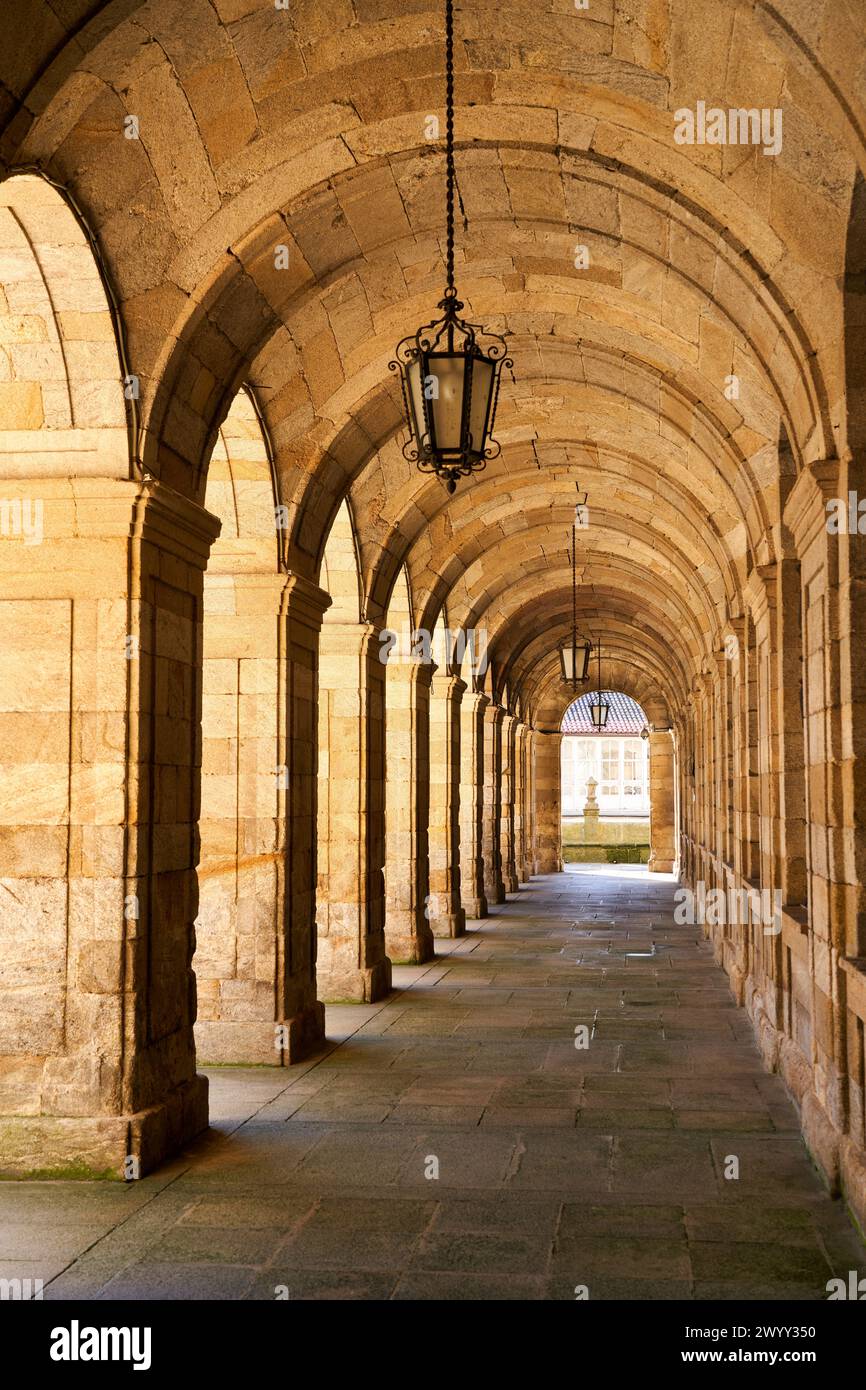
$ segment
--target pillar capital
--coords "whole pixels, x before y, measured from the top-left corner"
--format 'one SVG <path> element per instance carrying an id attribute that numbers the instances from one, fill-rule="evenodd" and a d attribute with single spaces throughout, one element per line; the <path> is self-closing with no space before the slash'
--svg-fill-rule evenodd
<path id="1" fill-rule="evenodd" d="M 545 729 L 541 728 L 533 731 L 546 742 L 555 740 L 560 743 L 563 736 L 561 730 L 555 729 Z"/>
<path id="2" fill-rule="evenodd" d="M 846 471 L 839 457 L 810 463 L 801 470 L 790 491 L 783 510 L 783 521 L 792 534 L 797 551 L 802 554 L 822 530 L 826 531 L 827 515 L 827 502 L 841 495 Z"/>
<path id="3" fill-rule="evenodd" d="M 386 664 L 388 682 L 398 682 L 421 689 L 431 690 L 436 674 L 439 669 L 433 661 L 425 661 L 394 662 L 390 660 Z M 448 679 L 447 675 L 443 670 L 440 679 Z"/>
<path id="4" fill-rule="evenodd" d="M 282 611 L 290 613 L 293 618 L 308 619 L 308 624 L 318 629 L 321 625 L 325 613 L 332 603 L 330 595 L 318 586 L 300 575 L 293 573 L 282 576 L 283 584 L 283 594 Z"/>
<path id="5" fill-rule="evenodd" d="M 473 691 L 467 687 L 467 690 L 462 701 L 462 709 L 470 713 L 483 715 L 490 702 L 490 698 L 486 693 Z"/>
<path id="6" fill-rule="evenodd" d="M 135 538 L 149 541 L 165 551 L 176 553 L 181 558 L 206 568 L 212 543 L 219 536 L 221 525 L 220 520 L 198 504 L 155 479 L 149 479 L 142 486 L 135 500 L 131 535 Z"/>
<path id="7" fill-rule="evenodd" d="M 457 676 L 450 675 L 445 671 L 440 672 L 436 670 L 433 677 L 433 690 L 439 697 L 462 704 L 463 697 L 467 689 L 467 683 Z"/>
<path id="8" fill-rule="evenodd" d="M 755 566 L 751 571 L 744 587 L 744 598 L 750 609 L 756 627 L 771 615 L 776 605 L 776 583 L 778 576 L 778 567 L 775 563 Z"/>

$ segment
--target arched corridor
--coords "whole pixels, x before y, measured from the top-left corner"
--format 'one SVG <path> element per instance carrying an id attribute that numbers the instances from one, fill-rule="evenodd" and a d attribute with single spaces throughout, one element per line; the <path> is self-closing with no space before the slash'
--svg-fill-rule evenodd
<path id="1" fill-rule="evenodd" d="M 10 0 L 0 19 L 0 883 L 0 1179 L 0 1203 L 31 1261 L 60 1289 L 145 1297 L 190 1264 L 192 1296 L 265 1297 L 269 1277 L 306 1295 L 429 1299 L 447 1297 L 650 1297 L 645 1280 L 680 1298 L 822 1298 L 834 1270 L 861 1268 L 866 1217 L 866 745 L 859 734 L 866 686 L 866 290 L 866 12 L 861 4 L 765 0 L 316 0 Z M 23 1239 L 39 1202 L 70 1232 L 88 1210 L 93 1245 Z"/>

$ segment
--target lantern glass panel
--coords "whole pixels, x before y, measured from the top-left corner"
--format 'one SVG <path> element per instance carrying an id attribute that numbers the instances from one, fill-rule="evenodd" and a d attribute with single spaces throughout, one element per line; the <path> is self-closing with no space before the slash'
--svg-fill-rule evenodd
<path id="1" fill-rule="evenodd" d="M 560 648 L 560 657 L 563 680 L 570 682 L 582 682 L 586 680 L 590 655 L 590 647 L 588 643 L 578 642 L 573 650 L 571 642 L 567 641 Z"/>
<path id="2" fill-rule="evenodd" d="M 471 392 L 469 428 L 470 432 L 469 448 L 472 453 L 480 457 L 484 452 L 486 432 L 490 425 L 489 415 L 495 375 L 494 363 L 484 358 L 476 357 L 473 361 L 471 377 Z"/>
<path id="3" fill-rule="evenodd" d="M 607 701 L 600 699 L 596 699 L 590 706 L 592 722 L 595 727 L 602 728 L 606 726 L 609 709 L 609 705 Z"/>
<path id="4" fill-rule="evenodd" d="M 462 451 L 462 425 L 464 390 L 466 375 L 466 357 L 462 354 L 431 353 L 425 355 L 426 377 L 424 388 L 432 421 L 432 447 L 438 453 L 459 455 Z"/>
<path id="5" fill-rule="evenodd" d="M 409 403 L 413 418 L 412 422 L 417 443 L 423 448 L 429 443 L 428 432 L 423 395 L 423 382 L 422 361 L 420 357 L 411 361 L 406 368 L 409 392 Z"/>

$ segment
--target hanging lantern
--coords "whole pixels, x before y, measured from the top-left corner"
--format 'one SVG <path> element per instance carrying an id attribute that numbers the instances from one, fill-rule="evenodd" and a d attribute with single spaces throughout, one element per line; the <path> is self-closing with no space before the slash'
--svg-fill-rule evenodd
<path id="1" fill-rule="evenodd" d="M 599 731 L 606 727 L 610 708 L 609 701 L 602 695 L 601 676 L 601 641 L 599 637 L 598 646 L 598 688 L 596 696 L 590 705 L 590 712 L 592 723 L 595 729 Z"/>
<path id="2" fill-rule="evenodd" d="M 399 343 L 389 369 L 400 372 L 404 409 L 411 436 L 402 453 L 423 472 L 436 474 L 453 494 L 458 477 L 480 472 L 501 450 L 492 435 L 502 366 L 511 367 L 505 339 L 459 317 L 464 305 L 458 298 L 454 278 L 454 206 L 455 184 L 453 121 L 453 0 L 446 0 L 446 288 L 438 306 L 443 312 L 443 317 L 422 326 Z"/>
<path id="3" fill-rule="evenodd" d="M 593 726 L 600 730 L 606 727 L 609 710 L 609 702 L 601 696 L 600 691 L 595 700 L 591 702 L 590 709 Z"/>
<path id="4" fill-rule="evenodd" d="M 574 686 L 587 681 L 591 650 L 591 644 L 587 641 L 565 641 L 559 649 L 562 677 L 564 681 Z"/>
<path id="5" fill-rule="evenodd" d="M 583 524 L 579 514 L 586 501 L 586 493 L 582 504 L 578 504 L 572 526 L 572 630 L 570 640 L 566 640 L 559 649 L 562 677 L 563 681 L 572 685 L 573 689 L 588 679 L 588 671 L 592 644 L 577 636 L 576 597 L 577 592 L 576 569 L 576 529 L 578 524 Z"/>

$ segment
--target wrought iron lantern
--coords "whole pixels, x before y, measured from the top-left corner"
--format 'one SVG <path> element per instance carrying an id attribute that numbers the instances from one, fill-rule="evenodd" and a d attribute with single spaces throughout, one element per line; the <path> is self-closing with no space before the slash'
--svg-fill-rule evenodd
<path id="1" fill-rule="evenodd" d="M 609 701 L 602 695 L 601 674 L 601 641 L 599 637 L 598 646 L 598 689 L 595 698 L 590 705 L 590 711 L 592 723 L 596 730 L 600 731 L 606 727 L 610 708 Z"/>
<path id="2" fill-rule="evenodd" d="M 588 672 L 591 650 L 591 644 L 587 641 L 576 641 L 572 635 L 572 640 L 564 642 L 559 650 L 560 659 L 563 681 L 570 684 L 575 688 L 588 680 Z"/>
<path id="3" fill-rule="evenodd" d="M 479 472 L 500 453 L 500 446 L 492 436 L 502 367 L 512 367 L 505 339 L 459 317 L 463 308 L 454 281 L 454 210 L 455 188 L 454 141 L 453 0 L 446 0 L 446 288 L 438 306 L 444 316 L 420 327 L 399 343 L 389 369 L 400 372 L 404 409 L 411 436 L 402 451 L 423 472 L 434 474 L 443 481 L 449 494 L 454 492 L 459 477 Z"/>
<path id="4" fill-rule="evenodd" d="M 578 513 L 585 504 L 586 494 L 583 502 L 578 504 L 572 526 L 572 628 L 570 641 L 566 640 L 559 649 L 562 679 L 576 690 L 577 685 L 587 681 L 591 649 L 590 642 L 578 637 L 577 628 L 576 534 L 578 519 Z"/>

